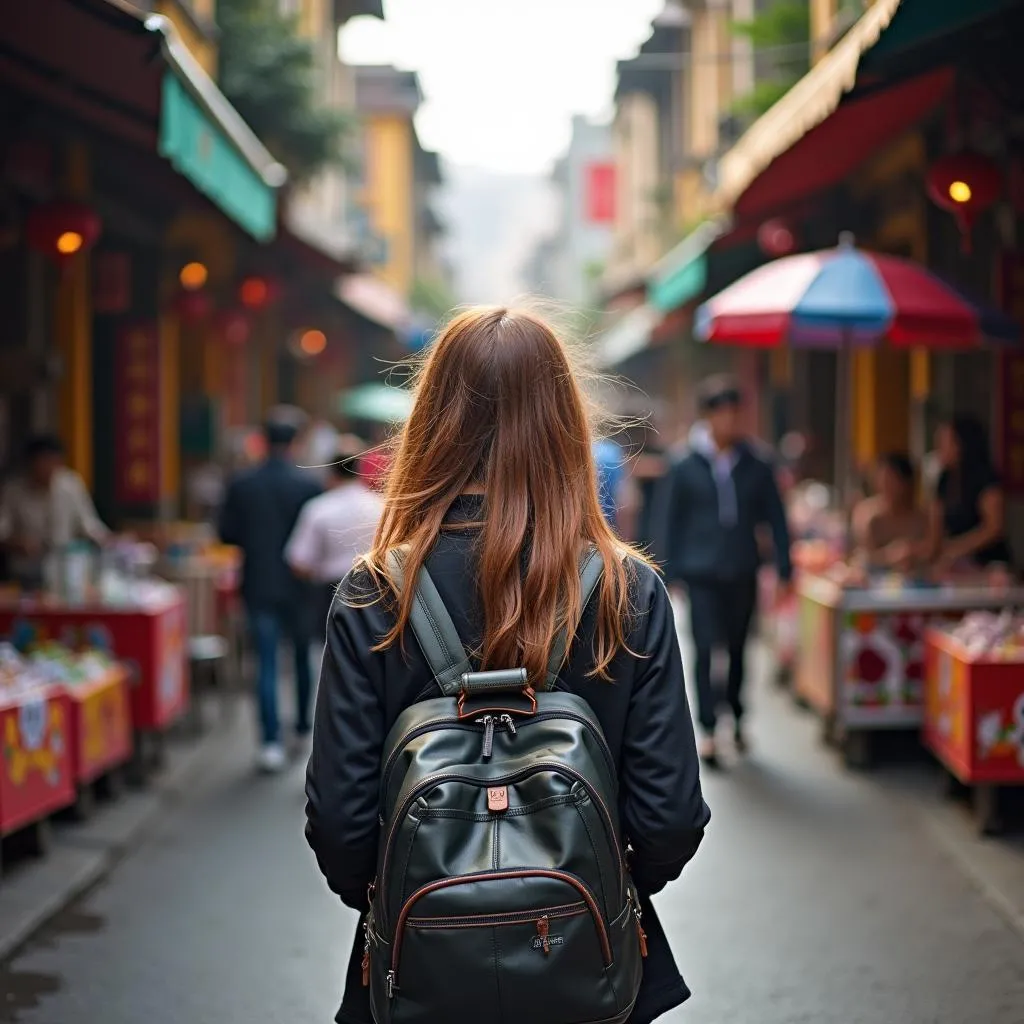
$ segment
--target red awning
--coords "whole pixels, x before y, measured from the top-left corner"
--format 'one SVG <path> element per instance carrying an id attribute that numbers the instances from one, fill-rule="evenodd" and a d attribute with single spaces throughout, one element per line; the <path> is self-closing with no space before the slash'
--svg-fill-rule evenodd
<path id="1" fill-rule="evenodd" d="M 939 107 L 955 82 L 953 69 L 943 68 L 843 103 L 825 120 L 802 137 L 758 175 L 737 200 L 734 209 L 736 220 L 743 221 L 762 218 L 808 196 L 836 185 L 865 160 L 901 136 Z"/>

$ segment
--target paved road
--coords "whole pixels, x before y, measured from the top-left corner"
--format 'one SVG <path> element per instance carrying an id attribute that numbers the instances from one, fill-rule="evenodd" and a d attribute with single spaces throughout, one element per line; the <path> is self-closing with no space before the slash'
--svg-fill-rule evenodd
<path id="1" fill-rule="evenodd" d="M 660 908 L 695 996 L 685 1009 L 663 1020 L 675 1024 L 1024 1024 L 1024 943 L 930 840 L 915 817 L 874 778 L 848 777 L 816 745 L 813 725 L 765 690 L 757 699 L 756 754 L 746 763 L 705 784 L 715 820 L 704 846 L 682 882 L 660 898 Z M 247 738 L 238 735 L 192 798 L 169 812 L 161 827 L 106 882 L 63 916 L 0 974 L 0 1024 L 325 1024 L 332 1019 L 354 919 L 328 897 L 302 839 L 301 768 L 269 781 L 250 774 Z"/>

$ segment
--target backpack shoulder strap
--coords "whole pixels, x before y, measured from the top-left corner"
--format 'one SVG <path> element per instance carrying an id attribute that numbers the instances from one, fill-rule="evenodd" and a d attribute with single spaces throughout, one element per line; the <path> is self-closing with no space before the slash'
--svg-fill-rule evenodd
<path id="1" fill-rule="evenodd" d="M 585 610 L 603 574 L 604 565 L 597 549 L 592 547 L 584 557 L 580 565 L 581 599 L 581 615 Z M 546 689 L 551 690 L 555 688 L 559 679 L 559 673 L 563 667 L 566 658 L 570 637 L 568 630 L 564 629 L 559 632 L 553 643 L 547 669 Z"/>
<path id="2" fill-rule="evenodd" d="M 457 696 L 460 690 L 462 676 L 473 669 L 452 619 L 425 565 L 419 571 L 416 582 L 416 589 L 410 619 L 412 630 L 439 687 L 445 696 Z M 390 576 L 400 591 L 405 583 L 403 555 L 400 551 L 392 551 L 388 557 Z"/>

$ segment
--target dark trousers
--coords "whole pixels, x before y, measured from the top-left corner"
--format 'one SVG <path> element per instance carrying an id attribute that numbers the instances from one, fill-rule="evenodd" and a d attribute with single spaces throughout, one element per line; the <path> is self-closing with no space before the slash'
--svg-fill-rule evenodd
<path id="1" fill-rule="evenodd" d="M 293 649 L 296 696 L 296 729 L 301 735 L 310 732 L 312 685 L 310 658 L 311 633 L 308 620 L 308 610 L 301 601 L 297 606 L 268 609 L 249 608 L 250 626 L 257 657 L 257 694 L 263 743 L 267 744 L 280 742 L 280 726 L 278 712 L 278 667 L 279 645 L 283 637 L 289 640 Z"/>
<path id="2" fill-rule="evenodd" d="M 714 650 L 724 648 L 728 655 L 729 666 L 724 697 L 738 723 L 743 715 L 742 691 L 744 679 L 744 656 L 757 599 L 757 583 L 756 576 L 735 581 L 695 582 L 687 584 L 692 634 L 696 652 L 695 668 L 700 726 L 707 736 L 714 732 L 721 695 L 717 692 L 711 676 L 712 655 Z"/>

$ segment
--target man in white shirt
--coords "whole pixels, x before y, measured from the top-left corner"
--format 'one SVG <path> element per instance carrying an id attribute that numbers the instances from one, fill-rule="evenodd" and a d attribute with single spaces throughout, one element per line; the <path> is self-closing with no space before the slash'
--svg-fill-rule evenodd
<path id="1" fill-rule="evenodd" d="M 99 518 L 84 482 L 78 473 L 64 465 L 64 450 L 59 438 L 51 435 L 41 435 L 31 439 L 26 449 L 27 463 L 26 472 L 8 483 L 0 500 L 0 540 L 9 552 L 11 575 L 27 586 L 38 586 L 41 582 L 43 561 L 47 555 L 79 539 L 88 539 L 99 545 L 109 536 L 109 531 Z"/>
<path id="2" fill-rule="evenodd" d="M 349 571 L 357 557 L 367 552 L 371 547 L 383 507 L 382 498 L 364 482 L 359 473 L 360 451 L 350 449 L 338 452 L 329 468 L 328 490 L 304 505 L 286 548 L 285 557 L 294 573 L 322 585 L 322 620 L 326 620 L 337 584 Z"/>

